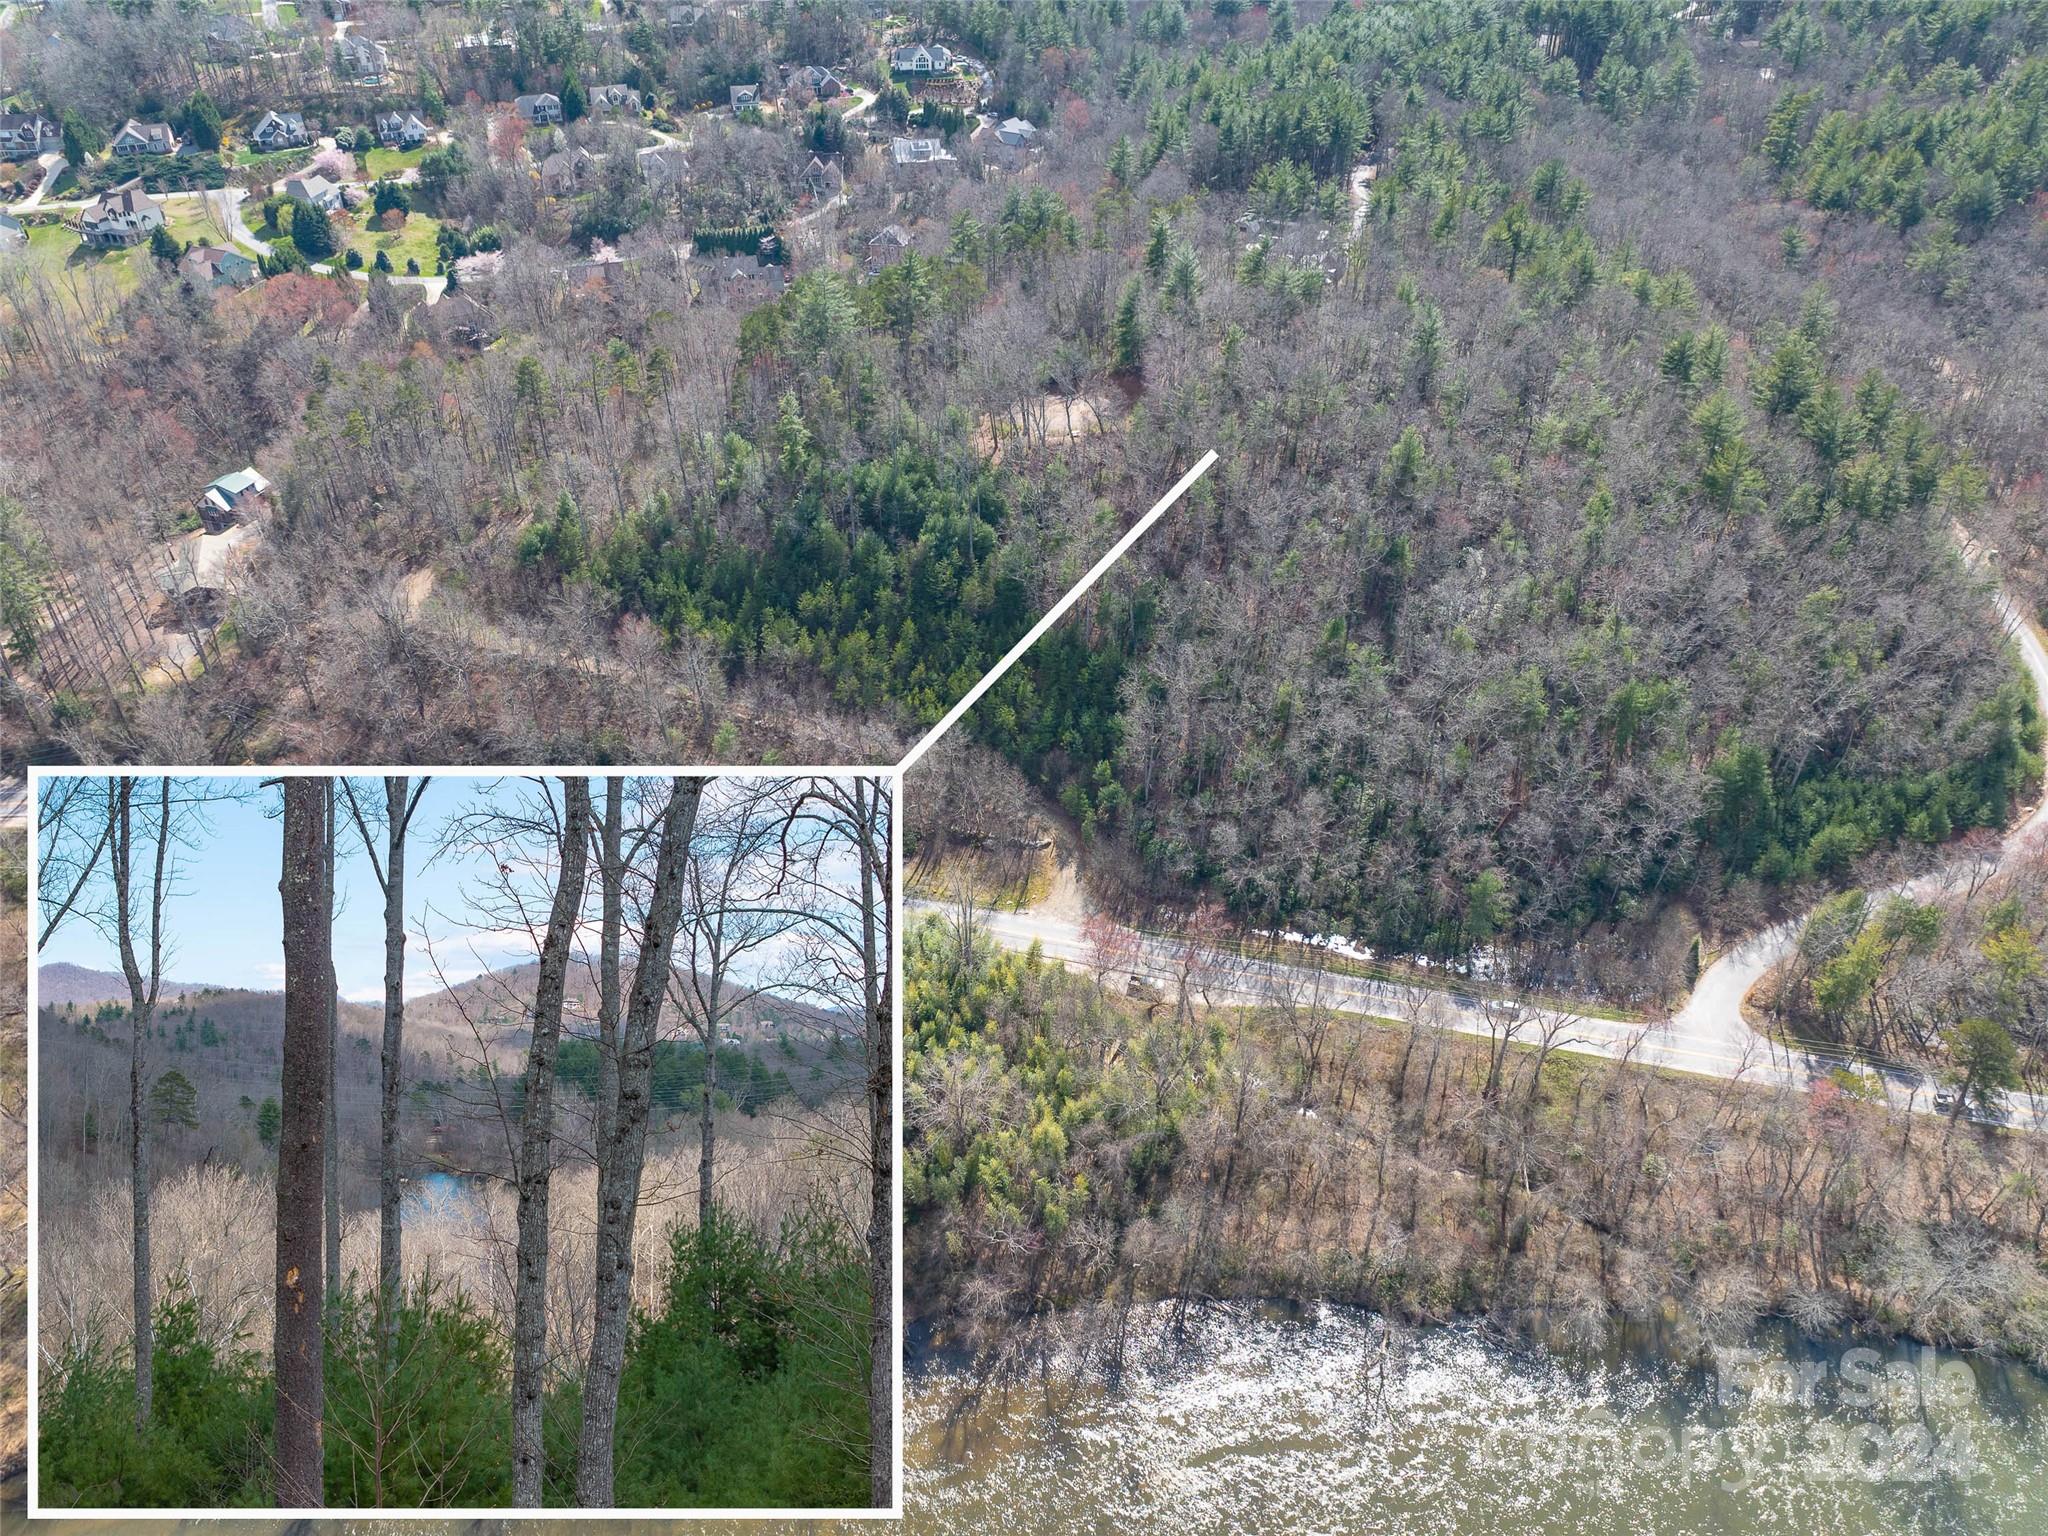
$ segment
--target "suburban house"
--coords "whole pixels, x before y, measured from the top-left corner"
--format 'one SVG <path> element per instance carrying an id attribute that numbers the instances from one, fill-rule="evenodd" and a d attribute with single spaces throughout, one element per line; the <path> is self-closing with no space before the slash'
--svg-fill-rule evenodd
<path id="1" fill-rule="evenodd" d="M 683 151 L 675 146 L 656 145 L 640 149 L 636 155 L 636 166 L 642 180 L 652 187 L 673 188 L 681 185 L 687 180 L 689 167 Z"/>
<path id="2" fill-rule="evenodd" d="M 810 64 L 799 69 L 792 76 L 792 84 L 808 94 L 810 98 L 820 101 L 829 101 L 843 94 L 847 88 L 831 69 Z"/>
<path id="3" fill-rule="evenodd" d="M 218 60 L 231 62 L 245 59 L 261 49 L 261 33 L 247 15 L 229 12 L 218 16 L 209 27 L 204 41 L 209 55 Z"/>
<path id="4" fill-rule="evenodd" d="M 389 72 L 389 54 L 384 45 L 370 39 L 351 34 L 338 40 L 335 45 L 335 72 L 344 79 L 355 83 L 372 85 L 383 83 Z"/>
<path id="5" fill-rule="evenodd" d="M 433 305 L 419 305 L 408 316 L 408 325 L 414 332 L 446 346 L 478 351 L 485 349 L 501 335 L 502 329 L 487 306 L 467 294 L 455 292 Z"/>
<path id="6" fill-rule="evenodd" d="M 891 68 L 894 73 L 917 75 L 949 74 L 953 66 L 954 56 L 946 46 L 935 44 L 919 44 L 895 48 L 891 56 Z"/>
<path id="7" fill-rule="evenodd" d="M 267 111 L 249 133 L 249 141 L 254 148 L 267 152 L 299 147 L 309 144 L 311 140 L 302 113 Z"/>
<path id="8" fill-rule="evenodd" d="M 130 117 L 115 135 L 110 145 L 111 154 L 123 157 L 169 155 L 177 153 L 179 145 L 177 137 L 167 123 L 143 123 Z"/>
<path id="9" fill-rule="evenodd" d="M 272 485 L 250 465 L 240 470 L 225 474 L 208 485 L 199 501 L 198 512 L 206 532 L 218 534 L 236 522 L 261 510 Z"/>
<path id="10" fill-rule="evenodd" d="M 865 272 L 871 275 L 899 261 L 912 245 L 911 238 L 900 224 L 891 224 L 878 231 L 868 239 L 864 267 Z"/>
<path id="11" fill-rule="evenodd" d="M 503 251 L 472 252 L 457 259 L 453 266 L 453 275 L 457 289 L 486 288 L 502 271 L 505 259 Z"/>
<path id="12" fill-rule="evenodd" d="M 736 113 L 747 109 L 756 108 L 760 105 L 760 87 L 758 83 L 734 85 L 729 88 L 730 109 Z"/>
<path id="13" fill-rule="evenodd" d="M 898 137 L 891 140 L 891 157 L 896 166 L 907 166 L 955 160 L 940 138 L 912 138 Z"/>
<path id="14" fill-rule="evenodd" d="M 702 4 L 682 3 L 670 5 L 667 9 L 667 27 L 671 33 L 684 33 L 694 28 L 704 15 L 706 9 Z"/>
<path id="15" fill-rule="evenodd" d="M 375 114 L 374 127 L 381 144 L 388 148 L 407 149 L 419 147 L 425 143 L 429 132 L 428 126 L 418 115 L 408 112 L 386 111 Z"/>
<path id="16" fill-rule="evenodd" d="M 600 240 L 592 240 L 589 257 L 571 263 L 559 273 L 571 287 L 581 288 L 604 284 L 624 275 L 630 267 L 628 259 L 620 255 L 614 247 Z"/>
<path id="17" fill-rule="evenodd" d="M 324 212 L 333 213 L 343 206 L 342 188 L 315 172 L 288 178 L 282 185 L 282 192 L 293 200 L 310 204 Z"/>
<path id="18" fill-rule="evenodd" d="M 843 175 L 836 164 L 828 164 L 814 154 L 802 175 L 802 182 L 805 188 L 813 197 L 822 202 L 838 195 L 843 190 Z"/>
<path id="19" fill-rule="evenodd" d="M 1035 148 L 1039 146 L 1041 132 L 1028 120 L 1012 116 L 1004 121 L 996 128 L 996 135 L 1003 144 L 1012 148 Z"/>
<path id="20" fill-rule="evenodd" d="M 621 113 L 638 114 L 642 109 L 642 99 L 639 92 L 624 82 L 597 87 L 590 92 L 589 99 L 593 110 L 606 114 Z"/>
<path id="21" fill-rule="evenodd" d="M 543 191 L 552 197 L 567 194 L 595 180 L 601 165 L 599 159 L 580 145 L 550 153 L 539 165 Z"/>
<path id="22" fill-rule="evenodd" d="M 179 262 L 179 272 L 200 286 L 211 288 L 241 288 L 249 286 L 259 279 L 259 271 L 256 261 L 229 247 L 194 245 Z"/>
<path id="23" fill-rule="evenodd" d="M 23 250 L 27 243 L 27 230 L 19 219 L 10 214 L 0 213 L 0 252 Z"/>
<path id="24" fill-rule="evenodd" d="M 87 204 L 80 213 L 80 232 L 85 243 L 95 247 L 110 248 L 130 245 L 148 237 L 152 231 L 166 224 L 162 204 L 142 189 L 139 179 L 104 193 Z"/>
<path id="25" fill-rule="evenodd" d="M 11 159 L 31 158 L 43 152 L 62 149 L 62 131 L 57 123 L 37 113 L 24 114 L 0 113 L 0 156 Z"/>
<path id="26" fill-rule="evenodd" d="M 563 120 L 562 104 L 559 95 L 543 92 L 516 96 L 513 105 L 519 116 L 530 123 L 539 124 L 560 124 Z"/>

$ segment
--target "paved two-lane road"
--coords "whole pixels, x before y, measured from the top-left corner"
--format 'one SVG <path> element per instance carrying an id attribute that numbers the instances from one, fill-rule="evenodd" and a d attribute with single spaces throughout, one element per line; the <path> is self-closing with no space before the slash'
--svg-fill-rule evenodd
<path id="1" fill-rule="evenodd" d="M 1860 1075 L 1897 1107 L 1937 1114 L 1935 1079 L 1910 1069 L 1873 1069 L 1836 1054 L 1790 1048 L 1752 1029 L 1742 1006 L 1751 989 L 1795 948 L 1802 922 L 1793 918 L 1751 936 L 1712 961 L 1681 1008 L 1668 1019 L 1630 1023 L 1540 1009 L 1520 1010 L 1518 1039 L 1531 1041 L 1551 1031 L 1559 1045 L 1582 1053 L 1759 1084 L 1807 1089 L 1845 1070 Z M 1317 997 L 1325 1007 L 1362 1015 L 1415 1019 L 1418 997 L 1430 999 L 1421 1012 L 1460 1032 L 1491 1036 L 1503 1028 L 1504 1006 L 1451 988 L 1436 994 L 1303 964 L 1245 961 L 1222 951 L 1204 955 L 1204 970 L 1226 979 L 1207 991 L 1211 1005 L 1240 1006 L 1269 1003 L 1286 994 Z M 1871 894 L 1876 898 L 1897 894 L 1924 901 L 2017 865 L 2048 843 L 2048 793 L 1991 850 L 1958 855 L 1927 874 Z M 1037 943 L 1047 956 L 1071 967 L 1092 969 L 1100 962 L 1096 947 L 1070 915 L 1044 910 L 992 913 L 978 920 L 999 943 L 1018 950 Z M 1995 612 L 2018 651 L 2044 716 L 2048 718 L 2048 645 L 2002 591 L 1995 597 Z M 1189 951 L 1185 941 L 1120 932 L 1116 942 L 1119 967 L 1149 981 L 1171 976 Z M 2005 1123 L 2048 1131 L 2048 1095 L 2008 1095 Z"/>

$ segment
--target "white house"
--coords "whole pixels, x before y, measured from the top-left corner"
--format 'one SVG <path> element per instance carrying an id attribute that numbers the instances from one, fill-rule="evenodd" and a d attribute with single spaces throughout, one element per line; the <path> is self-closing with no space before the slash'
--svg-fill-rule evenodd
<path id="1" fill-rule="evenodd" d="M 729 88 L 729 97 L 731 110 L 736 113 L 760 106 L 760 87 L 758 83 L 734 85 Z"/>
<path id="2" fill-rule="evenodd" d="M 106 248 L 130 245 L 148 237 L 151 232 L 166 223 L 162 205 L 142 189 L 138 178 L 103 194 L 86 205 L 80 216 L 80 234 L 87 245 Z"/>
<path id="3" fill-rule="evenodd" d="M 891 140 L 891 157 L 896 166 L 906 166 L 951 161 L 955 159 L 939 138 L 910 138 L 898 137 Z"/>
<path id="4" fill-rule="evenodd" d="M 935 44 L 918 44 L 896 48 L 891 54 L 891 69 L 897 73 L 916 75 L 932 75 L 949 73 L 953 67 L 954 55 L 946 46 Z"/>
<path id="5" fill-rule="evenodd" d="M 44 152 L 58 150 L 62 145 L 62 133 L 59 124 L 37 113 L 24 114 L 0 113 L 0 154 L 8 158 L 27 159 Z"/>
<path id="6" fill-rule="evenodd" d="M 626 83 L 616 83 L 597 87 L 590 92 L 589 99 L 593 110 L 607 114 L 628 114 L 637 115 L 642 109 L 642 99 L 639 92 Z"/>
<path id="7" fill-rule="evenodd" d="M 374 126 L 380 142 L 388 148 L 409 149 L 425 144 L 429 131 L 428 125 L 417 115 L 409 112 L 386 111 L 375 114 Z"/>
<path id="8" fill-rule="evenodd" d="M 267 111 L 249 134 L 250 144 L 257 149 L 268 152 L 304 146 L 311 141 L 302 113 Z"/>
<path id="9" fill-rule="evenodd" d="M 297 201 L 307 203 L 325 212 L 333 213 L 343 206 L 342 188 L 315 172 L 289 178 L 283 183 L 282 190 L 285 195 Z"/>
<path id="10" fill-rule="evenodd" d="M 996 135 L 1004 145 L 1014 148 L 1034 148 L 1038 146 L 1041 136 L 1040 131 L 1030 121 L 1016 117 L 1012 117 L 1003 121 L 996 129 Z"/>
<path id="11" fill-rule="evenodd" d="M 164 123 L 145 123 L 130 117 L 115 135 L 109 147 L 115 156 L 128 157 L 147 155 L 171 155 L 177 152 L 179 141 L 169 125 Z"/>
<path id="12" fill-rule="evenodd" d="M 542 92 L 517 96 L 514 101 L 514 108 L 524 120 L 536 124 L 558 124 L 564 121 L 561 100 L 557 94 Z"/>

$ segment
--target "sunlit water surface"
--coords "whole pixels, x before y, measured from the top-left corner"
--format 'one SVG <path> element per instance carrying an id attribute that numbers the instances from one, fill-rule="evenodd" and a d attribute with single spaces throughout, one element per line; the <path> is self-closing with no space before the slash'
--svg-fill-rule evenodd
<path id="1" fill-rule="evenodd" d="M 2038 1377 L 1994 1363 L 1905 1346 L 1813 1346 L 1771 1329 L 1714 1368 L 1680 1369 L 1647 1349 L 1572 1362 L 1472 1324 L 1388 1334 L 1371 1314 L 1327 1307 L 1295 1319 L 1235 1304 L 1194 1320 L 1184 1349 L 1157 1348 L 1167 1316 L 1156 1309 L 1140 1321 L 1117 1389 L 1054 1366 L 1045 1378 L 968 1399 L 962 1364 L 930 1348 L 917 1352 L 906 1404 L 908 1529 L 921 1532 L 1124 1533 L 1158 1532 L 1711 1533 L 2048 1532 L 2048 1393 Z"/>

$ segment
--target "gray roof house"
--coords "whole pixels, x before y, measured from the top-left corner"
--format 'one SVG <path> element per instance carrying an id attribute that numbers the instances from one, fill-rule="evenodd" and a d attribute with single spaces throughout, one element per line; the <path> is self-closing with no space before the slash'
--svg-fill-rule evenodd
<path id="1" fill-rule="evenodd" d="M 290 177 L 281 185 L 283 193 L 294 200 L 307 203 L 325 212 L 336 212 L 343 204 L 342 188 L 318 174 L 311 173 Z"/>
<path id="2" fill-rule="evenodd" d="M 250 132 L 249 141 L 256 148 L 266 152 L 298 147 L 308 144 L 311 140 L 302 113 L 267 111 Z"/>
<path id="3" fill-rule="evenodd" d="M 552 196 L 571 192 L 596 178 L 601 162 L 581 145 L 550 153 L 539 165 L 543 191 Z"/>
<path id="4" fill-rule="evenodd" d="M 916 44 L 896 48 L 891 54 L 891 70 L 897 73 L 920 75 L 944 74 L 952 70 L 954 56 L 950 49 L 938 44 Z"/>
<path id="5" fill-rule="evenodd" d="M 590 104 L 595 111 L 610 114 L 638 114 L 642 109 L 642 99 L 640 93 L 627 83 L 615 83 L 594 88 L 589 94 Z"/>
<path id="6" fill-rule="evenodd" d="M 375 115 L 374 126 L 380 142 L 388 148 L 412 148 L 425 144 L 429 131 L 428 125 L 417 115 L 409 112 L 383 111 Z"/>
<path id="7" fill-rule="evenodd" d="M 896 166 L 905 166 L 955 160 L 940 138 L 912 138 L 898 137 L 891 140 L 891 157 Z"/>
<path id="8" fill-rule="evenodd" d="M 10 214 L 0 213 L 0 251 L 16 251 L 26 248 L 27 236 L 26 228 L 19 219 Z"/>
<path id="9" fill-rule="evenodd" d="M 144 123 L 130 117 L 115 135 L 109 147 L 115 156 L 166 155 L 176 154 L 179 143 L 177 137 L 167 123 Z"/>
<path id="10" fill-rule="evenodd" d="M 38 113 L 21 114 L 0 113 L 0 153 L 10 158 L 28 158 L 44 152 L 60 149 L 62 145 L 62 132 L 58 123 Z"/>
<path id="11" fill-rule="evenodd" d="M 911 248 L 912 241 L 907 231 L 899 224 L 891 224 L 876 232 L 867 239 L 864 270 L 870 275 L 896 263 Z"/>
<path id="12" fill-rule="evenodd" d="M 822 201 L 837 195 L 843 190 L 843 174 L 836 164 L 827 163 L 814 154 L 802 174 L 803 185 L 813 196 Z"/>
<path id="13" fill-rule="evenodd" d="M 211 288 L 240 288 L 249 286 L 258 280 L 259 272 L 256 262 L 244 254 L 224 246 L 194 245 L 179 262 L 179 271 L 199 285 Z"/>
<path id="14" fill-rule="evenodd" d="M 104 248 L 130 245 L 145 238 L 155 229 L 164 225 L 165 217 L 161 204 L 142 189 L 138 179 L 102 194 L 84 207 L 80 215 L 80 231 L 85 244 Z"/>
<path id="15" fill-rule="evenodd" d="M 1038 146 L 1041 136 L 1040 131 L 1028 120 L 1012 116 L 1004 121 L 996 129 L 997 138 L 1005 145 L 1014 148 L 1032 148 Z"/>
<path id="16" fill-rule="evenodd" d="M 523 119 L 536 124 L 559 124 L 563 119 L 562 106 L 559 96 L 553 93 L 543 92 L 517 96 L 514 100 L 514 108 Z"/>
<path id="17" fill-rule="evenodd" d="M 335 70 L 345 79 L 362 84 L 379 84 L 386 78 L 390 68 L 388 51 L 383 44 L 351 33 L 335 43 Z"/>
<path id="18" fill-rule="evenodd" d="M 792 76 L 792 84 L 800 87 L 814 99 L 822 101 L 832 100 L 845 92 L 846 86 L 832 70 L 823 66 L 807 65 L 796 70 Z"/>
<path id="19" fill-rule="evenodd" d="M 655 145 L 640 149 L 636 154 L 636 167 L 643 181 L 654 187 L 671 188 L 680 185 L 687 180 L 689 167 L 683 151 L 677 147 L 666 145 Z"/>
<path id="20" fill-rule="evenodd" d="M 261 31 L 246 14 L 225 12 L 212 19 L 205 37 L 207 51 L 214 58 L 225 61 L 241 60 L 261 50 L 262 44 Z"/>
<path id="21" fill-rule="evenodd" d="M 731 108 L 735 113 L 760 106 L 760 87 L 758 83 L 733 85 L 728 89 Z"/>

